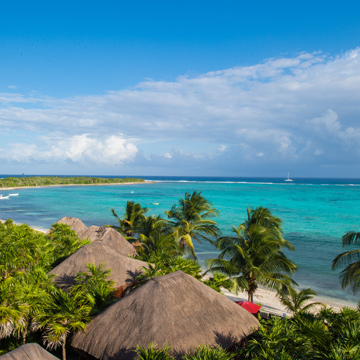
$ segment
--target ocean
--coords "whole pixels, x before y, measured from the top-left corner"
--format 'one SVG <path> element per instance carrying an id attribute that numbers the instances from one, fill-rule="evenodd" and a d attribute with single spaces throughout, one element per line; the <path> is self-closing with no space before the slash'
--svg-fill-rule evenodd
<path id="1" fill-rule="evenodd" d="M 244 221 L 247 207 L 263 206 L 270 208 L 273 214 L 283 219 L 284 236 L 297 250 L 286 254 L 298 264 L 298 270 L 294 276 L 301 288 L 310 287 L 318 292 L 319 296 L 345 300 L 355 304 L 360 299 L 348 290 L 342 290 L 338 278 L 339 272 L 331 271 L 331 264 L 334 257 L 342 251 L 341 238 L 349 230 L 360 231 L 360 179 L 319 179 L 293 178 L 293 182 L 284 182 L 285 178 L 258 178 L 144 177 L 157 182 L 144 184 L 112 186 L 57 187 L 22 189 L 0 192 L 4 195 L 15 192 L 20 195 L 0 202 L 0 219 L 10 218 L 19 223 L 25 222 L 31 226 L 47 228 L 64 216 L 78 217 L 87 225 L 116 224 L 111 212 L 112 207 L 122 217 L 127 200 L 139 202 L 143 206 L 149 208 L 149 214 L 163 214 L 187 192 L 200 191 L 220 211 L 217 220 L 223 234 L 231 234 L 233 226 L 237 226 Z M 196 254 L 203 265 L 205 260 L 217 256 L 217 251 L 207 242 L 195 243 Z"/>

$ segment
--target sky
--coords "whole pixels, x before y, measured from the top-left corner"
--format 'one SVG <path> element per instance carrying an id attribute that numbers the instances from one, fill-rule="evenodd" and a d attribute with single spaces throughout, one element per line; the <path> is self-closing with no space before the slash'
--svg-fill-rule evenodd
<path id="1" fill-rule="evenodd" d="M 251 176 L 298 177 L 325 177 L 360 178 L 360 1 L 286 0 L 262 1 L 163 0 L 159 1 L 22 1 L 2 2 L 0 14 L 0 174 L 22 174 L 151 176 Z"/>

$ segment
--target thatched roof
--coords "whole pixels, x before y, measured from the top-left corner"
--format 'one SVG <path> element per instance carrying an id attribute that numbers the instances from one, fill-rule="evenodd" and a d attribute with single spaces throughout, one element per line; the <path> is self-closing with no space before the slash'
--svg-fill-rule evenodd
<path id="1" fill-rule="evenodd" d="M 147 346 L 152 342 L 160 347 L 168 345 L 172 348 L 176 356 L 192 351 L 198 346 L 207 344 L 211 346 L 221 345 L 226 348 L 238 343 L 252 332 L 259 324 L 255 317 L 229 299 L 190 276 L 180 271 L 171 274 L 154 278 L 127 295 L 95 317 L 84 332 L 78 333 L 73 337 L 71 345 L 80 353 L 97 359 L 110 360 L 120 359 L 126 360 L 135 358 L 134 350 L 137 345 Z"/>
<path id="2" fill-rule="evenodd" d="M 0 357 L 1 360 L 60 360 L 54 356 L 44 349 L 39 345 L 35 343 L 28 343 L 30 344 L 25 344 L 6 354 L 1 356 Z"/>
<path id="3" fill-rule="evenodd" d="M 133 256 L 136 252 L 135 248 L 118 232 L 114 229 L 105 227 L 91 226 L 79 237 L 82 239 L 88 238 L 92 242 L 100 241 L 110 247 L 115 251 L 126 256 Z"/>
<path id="4" fill-rule="evenodd" d="M 57 266 L 49 272 L 56 275 L 55 282 L 61 287 L 65 289 L 69 288 L 75 283 L 74 279 L 77 273 L 81 271 L 87 271 L 86 264 L 94 264 L 97 266 L 104 262 L 104 269 L 108 268 L 112 270 L 108 280 L 114 280 L 116 288 L 117 287 L 134 282 L 135 278 L 142 272 L 142 267 L 148 267 L 147 263 L 142 261 L 130 258 L 113 251 L 109 246 L 100 242 L 95 242 L 91 244 L 83 246 Z"/>
<path id="5" fill-rule="evenodd" d="M 64 217 L 58 221 L 58 223 L 67 225 L 74 231 L 80 236 L 88 229 L 87 227 L 80 219 L 71 217 Z"/>

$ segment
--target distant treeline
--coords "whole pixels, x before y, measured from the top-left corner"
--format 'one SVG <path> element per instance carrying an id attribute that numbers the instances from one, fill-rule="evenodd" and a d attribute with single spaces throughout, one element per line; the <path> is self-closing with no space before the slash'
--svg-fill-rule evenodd
<path id="1" fill-rule="evenodd" d="M 11 177 L 0 179 L 0 188 L 15 187 L 39 186 L 60 185 L 73 185 L 109 184 L 119 183 L 138 182 L 144 182 L 144 179 L 136 178 L 108 178 L 92 177 L 76 176 L 72 177 L 50 176 L 35 176 L 27 177 Z"/>

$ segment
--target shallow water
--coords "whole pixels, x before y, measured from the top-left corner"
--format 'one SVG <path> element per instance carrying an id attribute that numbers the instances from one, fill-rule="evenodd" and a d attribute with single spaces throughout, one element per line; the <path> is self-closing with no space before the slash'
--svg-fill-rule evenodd
<path id="1" fill-rule="evenodd" d="M 220 212 L 217 220 L 223 233 L 230 234 L 233 225 L 238 226 L 246 217 L 246 207 L 266 206 L 270 208 L 275 215 L 283 219 L 283 225 L 286 239 L 292 242 L 297 252 L 287 253 L 297 264 L 299 268 L 294 277 L 302 287 L 310 287 L 317 290 L 319 296 L 325 296 L 357 302 L 359 298 L 346 291 L 342 290 L 338 278 L 338 272 L 331 271 L 331 260 L 343 250 L 341 246 L 341 235 L 350 230 L 360 231 L 360 181 L 352 179 L 294 179 L 294 183 L 285 183 L 284 179 L 234 178 L 155 178 L 161 182 L 146 184 L 112 186 L 36 188 L 15 190 L 20 195 L 0 202 L 0 218 L 10 218 L 17 222 L 25 222 L 33 226 L 48 228 L 63 216 L 71 216 L 81 218 L 86 225 L 116 224 L 109 209 L 114 208 L 121 217 L 127 200 L 133 200 L 150 209 L 149 214 L 162 214 L 172 206 L 185 192 L 200 191 Z M 216 256 L 216 252 L 210 244 L 205 243 L 194 245 L 200 261 Z M 2 191 L 2 195 L 7 195 L 9 191 Z"/>

